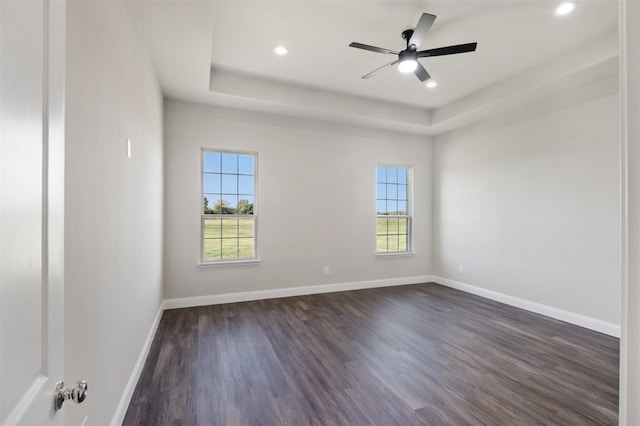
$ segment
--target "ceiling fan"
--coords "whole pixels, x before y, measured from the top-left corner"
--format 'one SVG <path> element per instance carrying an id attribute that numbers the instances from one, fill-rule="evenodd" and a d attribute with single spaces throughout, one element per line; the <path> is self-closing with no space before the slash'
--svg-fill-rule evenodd
<path id="1" fill-rule="evenodd" d="M 361 77 L 364 79 L 368 79 L 380 71 L 393 65 L 398 64 L 398 68 L 401 72 L 406 73 L 414 72 L 420 81 L 424 82 L 430 79 L 431 77 L 424 67 L 418 62 L 418 58 L 455 54 L 476 51 L 477 42 L 449 46 L 419 51 L 417 50 L 422 43 L 424 38 L 436 19 L 435 15 L 423 13 L 417 24 L 416 29 L 408 29 L 402 32 L 402 37 L 406 42 L 406 49 L 399 52 L 387 49 L 355 42 L 350 43 L 349 46 L 374 52 L 393 55 L 398 55 L 397 59 L 374 70 Z"/>

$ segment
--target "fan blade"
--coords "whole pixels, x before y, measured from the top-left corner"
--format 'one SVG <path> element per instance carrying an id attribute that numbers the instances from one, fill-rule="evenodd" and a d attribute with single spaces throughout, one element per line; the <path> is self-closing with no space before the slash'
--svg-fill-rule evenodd
<path id="1" fill-rule="evenodd" d="M 414 72 L 416 76 L 420 79 L 421 82 L 424 82 L 430 79 L 431 77 L 430 75 L 422 65 L 418 62 L 417 61 L 417 66 Z"/>
<path id="2" fill-rule="evenodd" d="M 390 66 L 397 64 L 399 61 L 400 60 L 395 60 L 376 69 L 365 75 L 360 78 L 365 79 L 366 79 L 370 78 L 377 73 L 382 70 Z"/>
<path id="3" fill-rule="evenodd" d="M 421 44 L 424 38 L 434 22 L 437 16 L 431 14 L 423 13 L 407 45 L 415 45 L 417 49 Z"/>
<path id="4" fill-rule="evenodd" d="M 348 45 L 351 47 L 362 49 L 378 53 L 389 54 L 393 54 L 397 55 L 400 53 L 398 52 L 387 49 L 369 45 L 364 44 L 355 42 L 353 42 Z"/>
<path id="5" fill-rule="evenodd" d="M 417 52 L 417 56 L 421 58 L 424 57 L 438 56 L 454 54 L 476 51 L 477 42 L 473 42 L 475 43 L 470 43 L 450 46 L 432 49 L 425 50 Z"/>

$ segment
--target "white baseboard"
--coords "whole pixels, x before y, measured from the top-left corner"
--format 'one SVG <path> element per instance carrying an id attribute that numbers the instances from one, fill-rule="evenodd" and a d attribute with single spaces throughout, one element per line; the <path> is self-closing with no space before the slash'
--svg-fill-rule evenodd
<path id="1" fill-rule="evenodd" d="M 165 303 L 163 302 L 160 306 L 148 333 L 138 358 L 123 392 L 118 405 L 110 423 L 111 426 L 118 426 L 122 425 L 125 416 L 137 384 L 141 374 L 162 316 L 162 314 L 165 309 Z"/>
<path id="2" fill-rule="evenodd" d="M 378 280 L 351 282 L 295 287 L 202 296 L 170 299 L 164 301 L 164 309 L 173 309 L 257 300 L 315 294 L 383 287 L 433 282 L 533 312 L 612 336 L 620 337 L 620 326 L 590 317 L 504 294 L 434 275 L 419 276 Z"/>
<path id="3" fill-rule="evenodd" d="M 381 287 L 415 284 L 433 282 L 435 277 L 431 275 L 377 280 L 352 282 L 295 287 L 243 292 L 170 299 L 166 299 L 164 302 L 165 309 L 171 309 L 210 305 L 276 298 L 336 292 Z"/>
<path id="4" fill-rule="evenodd" d="M 439 276 L 433 276 L 433 282 L 503 303 L 569 323 L 615 337 L 620 337 L 621 331 L 620 326 L 590 317 L 556 308 L 546 305 L 511 296 L 490 290 L 467 284 Z"/>

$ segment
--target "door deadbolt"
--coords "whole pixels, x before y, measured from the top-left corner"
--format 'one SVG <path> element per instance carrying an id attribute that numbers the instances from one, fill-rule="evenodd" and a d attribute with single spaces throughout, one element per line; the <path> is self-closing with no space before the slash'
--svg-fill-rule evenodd
<path id="1" fill-rule="evenodd" d="M 72 400 L 78 403 L 82 403 L 86 399 L 88 388 L 87 382 L 83 380 L 77 382 L 76 385 L 71 388 L 66 388 L 63 381 L 56 384 L 56 388 L 54 394 L 54 406 L 56 410 L 60 410 L 65 400 Z"/>

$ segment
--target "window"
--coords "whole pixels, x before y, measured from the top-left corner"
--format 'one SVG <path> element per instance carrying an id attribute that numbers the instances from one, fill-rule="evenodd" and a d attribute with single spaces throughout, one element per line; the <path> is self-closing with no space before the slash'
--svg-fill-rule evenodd
<path id="1" fill-rule="evenodd" d="M 203 198 L 201 223 L 202 233 L 202 263 L 209 263 L 248 260 L 256 260 L 256 210 L 255 206 L 256 172 L 256 155 L 250 153 L 228 152 L 202 150 L 202 178 Z"/>
<path id="2" fill-rule="evenodd" d="M 378 166 L 377 171 L 377 254 L 398 253 L 411 252 L 411 234 L 410 195 L 411 169 L 407 166 Z"/>

